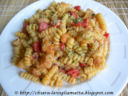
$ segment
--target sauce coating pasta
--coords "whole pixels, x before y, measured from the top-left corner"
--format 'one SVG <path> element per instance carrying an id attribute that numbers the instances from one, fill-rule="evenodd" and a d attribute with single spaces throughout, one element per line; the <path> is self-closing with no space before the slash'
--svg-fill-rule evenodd
<path id="1" fill-rule="evenodd" d="M 15 36 L 17 36 L 17 39 L 12 42 L 12 45 L 14 50 L 14 54 L 12 58 L 12 63 L 18 67 L 23 69 L 27 72 L 21 72 L 20 76 L 25 79 L 27 79 L 36 82 L 40 82 L 41 84 L 53 87 L 62 87 L 64 81 L 68 82 L 70 84 L 75 84 L 77 83 L 86 81 L 90 79 L 106 67 L 106 59 L 108 55 L 109 51 L 109 35 L 103 15 L 100 13 L 94 13 L 94 11 L 90 9 L 85 10 L 87 11 L 82 10 L 80 6 L 73 6 L 69 4 L 63 2 L 57 3 L 54 0 L 52 3 L 47 9 L 43 10 L 39 9 L 33 16 L 25 20 L 24 21 L 22 30 L 19 31 L 15 33 Z"/>

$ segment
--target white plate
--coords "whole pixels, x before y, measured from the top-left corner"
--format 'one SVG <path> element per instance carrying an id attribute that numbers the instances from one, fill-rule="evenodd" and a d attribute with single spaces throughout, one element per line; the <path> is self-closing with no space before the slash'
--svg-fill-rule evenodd
<path id="1" fill-rule="evenodd" d="M 54 88 L 44 86 L 40 84 L 36 84 L 26 80 L 20 78 L 18 74 L 21 69 L 19 69 L 11 64 L 10 61 L 13 54 L 12 52 L 11 41 L 15 39 L 14 33 L 22 28 L 22 23 L 25 18 L 29 18 L 30 17 L 34 14 L 36 10 L 40 8 L 43 9 L 49 6 L 49 4 L 53 1 L 51 0 L 42 0 L 34 3 L 25 8 L 13 17 L 9 23 L 7 24 L 2 33 L 0 37 L 0 47 L 1 45 L 0 52 L 0 82 L 2 86 L 9 96 L 20 96 L 19 94 L 15 95 L 15 91 L 21 91 L 25 90 L 30 92 L 33 91 L 44 91 L 48 92 L 55 91 L 95 91 L 93 92 L 102 91 L 110 91 L 114 92 L 113 96 L 117 96 L 122 90 L 127 82 L 128 78 L 128 31 L 125 25 L 124 24 L 117 15 L 116 15 L 110 10 L 104 6 L 94 1 L 88 0 L 56 0 L 57 2 L 64 1 L 71 4 L 76 5 L 80 5 L 84 9 L 90 8 L 94 10 L 96 12 L 102 12 L 107 23 L 109 34 L 110 32 L 110 39 L 111 43 L 110 48 L 110 53 L 109 57 L 107 61 L 107 65 L 108 65 L 106 69 L 98 74 L 98 75 L 88 82 L 87 82 L 72 86 L 63 87 L 59 89 L 52 89 Z M 32 94 L 31 95 L 27 95 L 28 96 L 36 96 Z M 23 95 L 23 96 L 27 96 L 25 95 Z M 40 95 L 35 95 L 38 96 Z"/>

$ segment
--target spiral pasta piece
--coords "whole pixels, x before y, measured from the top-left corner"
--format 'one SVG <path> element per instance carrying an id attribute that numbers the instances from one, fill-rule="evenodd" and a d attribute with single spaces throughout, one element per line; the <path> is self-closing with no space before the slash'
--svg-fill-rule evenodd
<path id="1" fill-rule="evenodd" d="M 55 86 L 55 80 L 50 81 L 50 84 L 49 85 L 53 87 Z"/>
<path id="2" fill-rule="evenodd" d="M 58 10 L 56 10 L 58 14 L 57 15 L 58 17 L 62 17 L 64 13 L 66 13 L 71 6 L 70 4 L 66 4 L 65 2 L 60 2 L 62 3 L 58 3 L 55 8 Z"/>
<path id="3" fill-rule="evenodd" d="M 25 72 L 21 72 L 20 75 L 22 78 L 35 82 L 39 82 L 40 81 L 39 78 L 34 76 L 29 73 Z"/>
<path id="4" fill-rule="evenodd" d="M 96 70 L 97 70 L 95 66 L 91 66 L 89 67 L 85 67 L 84 69 L 84 73 L 90 73 Z"/>
<path id="5" fill-rule="evenodd" d="M 85 74 L 80 74 L 80 80 L 83 81 L 87 80 L 87 75 Z"/>
<path id="6" fill-rule="evenodd" d="M 68 81 L 70 77 L 70 76 L 61 72 L 59 72 L 59 74 L 62 78 L 62 80 Z"/>
<path id="7" fill-rule="evenodd" d="M 35 31 L 36 31 L 37 27 L 36 29 L 37 26 L 33 24 L 32 26 L 32 24 L 28 26 L 27 29 L 27 30 L 29 34 L 33 40 L 34 42 L 38 41 L 37 35 Z"/>
<path id="8" fill-rule="evenodd" d="M 22 46 L 20 45 L 18 46 L 14 46 L 14 55 L 11 62 L 12 64 L 16 65 L 18 61 L 19 61 L 21 56 L 21 52 Z"/>
<path id="9" fill-rule="evenodd" d="M 70 78 L 68 82 L 71 84 L 76 84 L 77 82 L 77 80 L 75 78 L 71 77 Z"/>
<path id="10" fill-rule="evenodd" d="M 16 36 L 22 39 L 22 38 L 26 39 L 28 37 L 22 32 L 16 32 L 15 35 Z"/>
<path id="11" fill-rule="evenodd" d="M 72 63 L 72 59 L 67 57 L 63 58 L 62 57 L 61 62 L 63 62 L 65 64 L 71 64 Z"/>
<path id="12" fill-rule="evenodd" d="M 62 87 L 63 85 L 63 81 L 61 79 L 57 78 L 55 85 L 57 87 Z"/>
<path id="13" fill-rule="evenodd" d="M 76 53 L 80 54 L 80 55 L 85 53 L 87 51 L 83 50 L 80 46 L 74 46 L 74 49 Z"/>
<path id="14" fill-rule="evenodd" d="M 67 42 L 67 46 L 69 49 L 73 49 L 72 48 L 74 45 L 74 39 L 73 38 L 69 38 L 69 40 Z"/>
<path id="15" fill-rule="evenodd" d="M 25 48 L 30 47 L 30 46 L 26 40 L 25 39 L 21 39 L 21 42 Z"/>
<path id="16" fill-rule="evenodd" d="M 56 32 L 57 28 L 56 30 L 56 27 L 50 27 L 49 29 L 45 30 L 39 34 L 39 37 L 42 38 L 46 36 L 48 36 Z"/>
<path id="17" fill-rule="evenodd" d="M 36 31 L 38 29 L 38 25 L 36 24 L 31 24 L 28 26 L 28 30 L 31 30 Z"/>
<path id="18" fill-rule="evenodd" d="M 54 44 L 57 46 L 59 46 L 60 39 L 60 35 L 56 33 L 54 39 Z"/>
<path id="19" fill-rule="evenodd" d="M 83 50 L 87 50 L 88 48 L 87 44 L 90 42 L 86 40 L 82 40 L 84 41 L 81 41 L 81 46 Z"/>
<path id="20" fill-rule="evenodd" d="M 24 64 L 24 58 L 20 60 L 16 65 L 20 68 L 21 68 L 25 69 L 26 67 Z"/>
<path id="21" fill-rule="evenodd" d="M 76 61 L 81 61 L 82 62 L 84 58 L 83 57 L 78 55 L 79 54 L 73 54 L 72 57 L 73 60 Z"/>
<path id="22" fill-rule="evenodd" d="M 26 61 L 24 61 L 26 66 L 28 67 L 32 65 L 31 58 L 32 52 L 32 48 L 26 48 L 24 60 Z"/>
<path id="23" fill-rule="evenodd" d="M 53 85 L 53 83 L 55 87 L 62 87 L 63 84 L 62 77 L 61 75 L 57 73 L 58 74 L 54 74 L 52 77 L 52 81 L 50 81 L 50 85 L 54 86 Z"/>
<path id="24" fill-rule="evenodd" d="M 47 85 L 50 83 L 51 79 L 52 76 L 58 71 L 58 67 L 57 66 L 53 66 L 45 76 L 42 80 L 42 84 Z"/>
<path id="25" fill-rule="evenodd" d="M 99 14 L 96 14 L 96 18 L 98 21 L 101 28 L 102 29 L 106 31 L 107 31 L 107 27 L 104 19 L 102 14 L 101 13 L 97 13 Z"/>
<path id="26" fill-rule="evenodd" d="M 93 64 L 93 58 L 89 58 L 88 63 L 91 67 Z"/>
<path id="27" fill-rule="evenodd" d="M 68 18 L 69 15 L 67 14 L 65 14 L 62 19 L 61 29 L 60 29 L 64 35 L 65 32 L 66 34 L 66 22 Z"/>

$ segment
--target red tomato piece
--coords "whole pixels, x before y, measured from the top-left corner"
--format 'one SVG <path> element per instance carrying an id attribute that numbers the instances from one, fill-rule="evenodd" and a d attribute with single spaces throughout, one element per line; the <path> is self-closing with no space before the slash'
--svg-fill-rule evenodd
<path id="1" fill-rule="evenodd" d="M 89 20 L 88 18 L 86 19 L 82 22 L 81 21 L 81 26 L 85 27 L 86 28 L 88 26 Z"/>
<path id="2" fill-rule="evenodd" d="M 109 37 L 109 33 L 105 33 L 104 35 L 107 39 Z"/>
<path id="3" fill-rule="evenodd" d="M 62 23 L 60 20 L 56 26 L 57 28 L 61 28 L 60 27 Z"/>
<path id="4" fill-rule="evenodd" d="M 33 44 L 33 48 L 35 52 L 40 52 L 41 50 L 41 43 L 42 42 L 38 41 Z"/>
<path id="5" fill-rule="evenodd" d="M 76 18 L 77 18 L 77 14 L 75 12 L 71 11 L 69 11 L 70 15 L 75 17 Z"/>
<path id="6" fill-rule="evenodd" d="M 70 70 L 66 73 L 72 76 L 72 77 L 77 78 L 79 74 L 79 70 L 77 69 L 72 69 Z"/>
<path id="7" fill-rule="evenodd" d="M 65 70 L 59 67 L 59 71 L 65 73 Z"/>
<path id="8" fill-rule="evenodd" d="M 71 69 L 66 73 L 68 74 L 79 73 L 79 70 L 75 69 Z"/>
<path id="9" fill-rule="evenodd" d="M 86 63 L 81 63 L 79 64 L 81 68 L 88 66 L 88 64 Z"/>
<path id="10" fill-rule="evenodd" d="M 60 28 L 60 24 L 55 27 Z"/>
<path id="11" fill-rule="evenodd" d="M 73 72 L 72 77 L 77 78 L 79 75 L 79 73 L 74 73 Z"/>
<path id="12" fill-rule="evenodd" d="M 40 23 L 39 26 L 38 31 L 41 32 L 44 30 L 48 29 L 49 26 L 48 23 L 44 22 Z"/>
<path id="13" fill-rule="evenodd" d="M 62 42 L 60 45 L 60 50 L 62 50 L 62 52 L 65 48 L 65 46 Z"/>
<path id="14" fill-rule="evenodd" d="M 73 21 L 72 26 L 76 26 L 77 27 L 81 25 L 82 24 L 78 22 L 76 23 L 74 23 Z"/>
<path id="15" fill-rule="evenodd" d="M 81 7 L 79 6 L 75 6 L 74 8 L 78 11 L 80 11 Z"/>
<path id="16" fill-rule="evenodd" d="M 87 27 L 89 22 L 88 18 L 86 19 L 81 22 L 74 23 L 73 21 L 72 26 L 77 26 L 75 27 L 81 26 L 86 28 Z"/>
<path id="17" fill-rule="evenodd" d="M 29 24 L 29 22 L 25 22 L 23 26 L 23 31 L 27 36 L 28 34 L 27 29 L 26 29 Z"/>

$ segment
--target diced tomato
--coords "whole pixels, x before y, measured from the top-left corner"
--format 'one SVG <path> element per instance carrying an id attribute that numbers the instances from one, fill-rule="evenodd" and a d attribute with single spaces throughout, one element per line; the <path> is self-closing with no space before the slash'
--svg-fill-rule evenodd
<path id="1" fill-rule="evenodd" d="M 48 29 L 49 26 L 48 23 L 44 22 L 40 23 L 39 26 L 38 31 L 41 32 L 44 30 Z"/>
<path id="2" fill-rule="evenodd" d="M 81 63 L 79 64 L 81 68 L 83 68 L 89 65 L 86 63 Z"/>
<path id="3" fill-rule="evenodd" d="M 33 44 L 33 48 L 35 52 L 40 52 L 41 50 L 41 43 L 42 42 L 38 41 Z"/>
<path id="4" fill-rule="evenodd" d="M 105 33 L 104 35 L 107 39 L 109 37 L 109 33 Z"/>
<path id="5" fill-rule="evenodd" d="M 86 28 L 87 27 L 89 22 L 88 18 L 86 19 L 81 22 L 74 23 L 73 21 L 72 26 L 77 26 L 75 27 L 81 26 Z"/>
<path id="6" fill-rule="evenodd" d="M 66 73 L 64 72 L 66 71 L 62 68 L 58 67 L 60 72 Z"/>
<path id="7" fill-rule="evenodd" d="M 71 11 L 69 11 L 70 15 L 75 17 L 76 18 L 77 18 L 77 14 L 75 12 Z"/>
<path id="8" fill-rule="evenodd" d="M 80 22 L 74 23 L 73 21 L 72 26 L 76 26 L 77 27 L 81 25 L 81 23 Z"/>
<path id="9" fill-rule="evenodd" d="M 78 11 L 80 11 L 81 7 L 79 6 L 75 6 L 74 8 Z"/>
<path id="10" fill-rule="evenodd" d="M 78 73 L 80 71 L 76 69 L 70 69 L 67 73 L 67 74 L 71 74 L 75 72 Z"/>
<path id="11" fill-rule="evenodd" d="M 55 27 L 60 28 L 60 24 Z"/>
<path id="12" fill-rule="evenodd" d="M 85 27 L 86 28 L 88 26 L 89 20 L 88 18 L 86 19 L 82 22 L 81 21 L 81 26 Z"/>
<path id="13" fill-rule="evenodd" d="M 60 20 L 56 26 L 57 28 L 61 28 L 60 27 L 62 23 Z"/>
<path id="14" fill-rule="evenodd" d="M 65 46 L 62 42 L 60 45 L 60 50 L 62 50 L 63 51 L 65 47 Z"/>
<path id="15" fill-rule="evenodd" d="M 29 22 L 25 22 L 23 26 L 23 31 L 27 36 L 28 34 L 27 29 L 26 29 L 29 24 Z"/>
<path id="16" fill-rule="evenodd" d="M 77 69 L 72 69 L 70 70 L 66 73 L 72 76 L 72 77 L 77 78 L 79 74 L 79 70 Z"/>
<path id="17" fill-rule="evenodd" d="M 77 78 L 79 75 L 79 73 L 74 73 L 73 72 L 72 77 Z"/>
<path id="18" fill-rule="evenodd" d="M 60 28 L 61 23 L 62 24 L 61 20 L 53 20 L 55 21 L 51 22 L 50 26 L 56 26 L 54 27 Z"/>
<path id="19" fill-rule="evenodd" d="M 58 66 L 59 69 L 60 67 L 55 63 L 54 62 L 53 66 Z"/>

